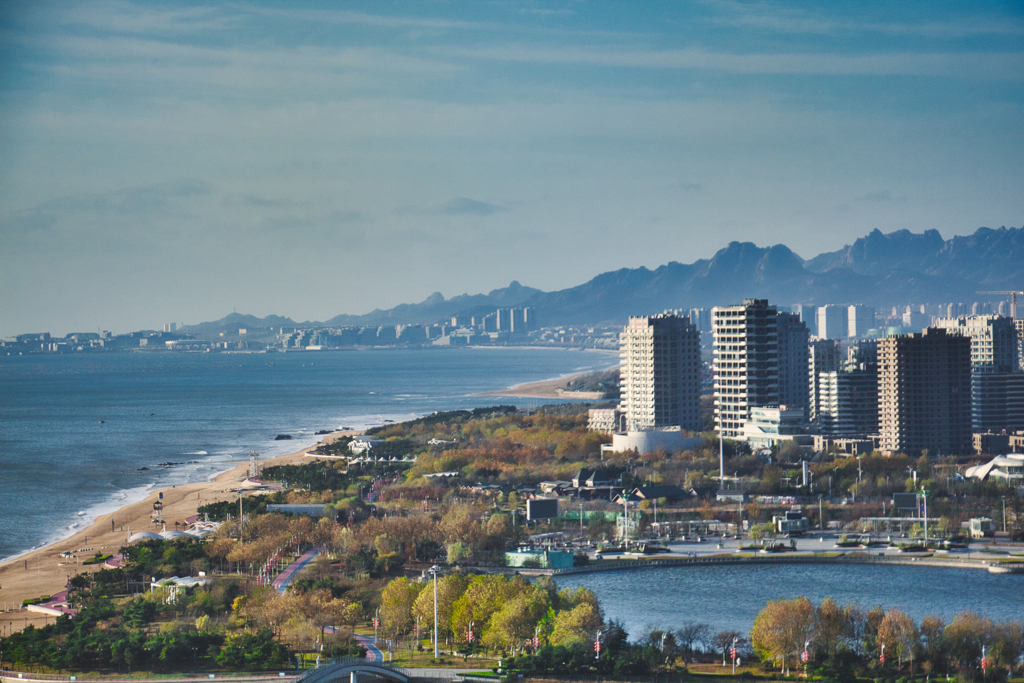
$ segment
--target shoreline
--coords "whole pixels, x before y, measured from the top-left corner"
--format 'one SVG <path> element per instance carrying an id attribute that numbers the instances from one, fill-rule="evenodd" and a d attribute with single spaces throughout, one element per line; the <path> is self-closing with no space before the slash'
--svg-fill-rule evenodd
<path id="1" fill-rule="evenodd" d="M 230 467 L 206 481 L 152 488 L 143 499 L 120 507 L 114 511 L 98 515 L 92 523 L 71 535 L 38 548 L 29 550 L 0 562 L 0 602 L 6 606 L 0 620 L 7 633 L 30 624 L 41 625 L 52 621 L 55 617 L 17 609 L 24 600 L 52 594 L 62 590 L 71 575 L 102 570 L 104 564 L 84 565 L 79 562 L 97 554 L 114 554 L 127 543 L 129 536 L 140 531 L 161 531 L 165 525 L 172 530 L 175 521 L 184 523 L 186 518 L 197 513 L 198 507 L 209 503 L 235 499 L 239 484 L 247 478 L 249 461 L 234 461 Z M 261 467 L 310 462 L 305 454 L 320 441 L 299 450 L 261 461 Z M 163 493 L 163 518 L 166 524 L 158 526 L 151 521 L 152 506 L 158 499 L 159 493 Z M 329 443 L 343 436 L 361 434 L 362 430 L 334 432 L 323 436 L 321 442 Z M 63 558 L 61 552 L 74 551 L 79 558 Z"/>
<path id="2" fill-rule="evenodd" d="M 599 392 L 564 392 L 565 384 L 596 373 L 604 372 L 620 366 L 616 364 L 589 372 L 567 374 L 557 378 L 519 384 L 506 389 L 472 394 L 474 396 L 502 396 L 526 398 L 555 399 L 602 400 Z"/>

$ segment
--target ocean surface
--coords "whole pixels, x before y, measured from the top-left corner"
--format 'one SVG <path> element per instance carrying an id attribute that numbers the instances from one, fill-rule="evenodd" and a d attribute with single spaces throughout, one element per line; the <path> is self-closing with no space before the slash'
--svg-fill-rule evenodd
<path id="1" fill-rule="evenodd" d="M 710 624 L 713 634 L 723 630 L 749 631 L 758 613 L 769 600 L 788 599 L 804 596 L 817 605 L 828 596 L 840 604 L 858 603 L 863 609 L 897 607 L 919 622 L 926 615 L 942 616 L 947 623 L 958 613 L 968 609 L 997 621 L 1024 619 L 1024 575 L 991 574 L 986 570 L 898 565 L 747 564 L 739 565 L 669 567 L 555 577 L 560 588 L 586 587 L 594 591 L 606 616 L 621 621 L 632 639 L 638 637 L 647 626 L 673 630 L 688 622 Z"/>
<path id="2" fill-rule="evenodd" d="M 0 558 L 7 558 L 70 535 L 98 516 L 145 497 L 150 488 L 210 479 L 257 449 L 264 458 L 294 452 L 319 440 L 315 431 L 345 427 L 359 428 L 421 416 L 435 411 L 501 404 L 534 406 L 557 401 L 477 396 L 471 394 L 613 366 L 619 361 L 613 353 L 575 350 L 520 348 L 466 348 L 462 349 L 387 349 L 257 354 L 126 353 L 66 355 L 0 356 Z M 277 434 L 292 434 L 293 440 L 274 441 Z"/>

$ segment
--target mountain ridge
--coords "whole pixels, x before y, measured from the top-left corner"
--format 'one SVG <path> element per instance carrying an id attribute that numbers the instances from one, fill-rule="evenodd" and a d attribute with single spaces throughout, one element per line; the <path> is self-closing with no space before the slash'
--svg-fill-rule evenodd
<path id="1" fill-rule="evenodd" d="M 697 308 L 738 303 L 745 298 L 767 298 L 779 304 L 863 303 L 881 308 L 912 303 L 936 303 L 977 300 L 976 290 L 1024 289 L 1024 228 L 980 228 L 972 234 L 945 239 L 934 229 L 918 234 L 903 229 L 887 234 L 876 229 L 840 249 L 804 260 L 783 243 L 760 248 L 752 242 L 731 242 L 708 259 L 699 259 L 687 265 L 674 260 L 653 269 L 644 266 L 604 272 L 577 286 L 547 293 L 515 282 L 485 294 L 463 294 L 447 299 L 438 291 L 417 304 L 405 304 L 360 315 L 340 314 L 322 323 L 297 323 L 277 315 L 262 319 L 235 313 L 215 322 L 187 327 L 191 329 L 232 325 L 255 327 L 292 326 L 361 326 L 391 324 L 429 324 L 458 315 L 479 313 L 488 308 L 527 306 L 535 307 L 541 325 L 620 322 L 631 315 L 644 315 L 676 308 Z"/>

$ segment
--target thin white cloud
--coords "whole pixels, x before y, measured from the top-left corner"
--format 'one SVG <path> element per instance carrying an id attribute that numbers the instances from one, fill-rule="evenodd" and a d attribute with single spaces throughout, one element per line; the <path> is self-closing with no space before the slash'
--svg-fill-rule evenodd
<path id="1" fill-rule="evenodd" d="M 247 4 L 239 7 L 252 14 L 286 20 L 290 22 L 296 21 L 316 23 L 353 24 L 386 28 L 463 29 L 484 29 L 493 30 L 507 28 L 503 25 L 491 22 L 482 22 L 402 16 L 390 16 L 345 10 L 330 10 L 295 8 L 291 7 L 285 10 L 263 7 Z"/>
<path id="2" fill-rule="evenodd" d="M 740 54 L 708 51 L 697 48 L 669 50 L 601 50 L 593 48 L 543 47 L 522 44 L 491 47 L 449 48 L 439 50 L 442 54 L 470 59 L 486 59 L 511 62 L 533 62 L 551 64 L 578 64 L 607 67 L 690 70 L 760 75 L 767 74 L 917 76 L 977 77 L 1024 81 L 1024 52 L 981 53 L 879 53 L 857 54 L 813 53 L 758 53 Z"/>
<path id="3" fill-rule="evenodd" d="M 174 7 L 141 5 L 117 0 L 106 0 L 79 4 L 71 3 L 62 6 L 56 11 L 48 12 L 47 20 L 56 25 L 85 26 L 107 33 L 158 34 L 175 34 L 236 28 L 241 17 L 237 14 L 225 13 L 222 9 L 214 7 Z"/>
<path id="4" fill-rule="evenodd" d="M 434 203 L 424 206 L 405 206 L 395 211 L 400 214 L 410 214 L 452 216 L 464 215 L 487 216 L 510 210 L 505 207 L 474 199 L 463 197 L 455 197 L 448 200 Z"/>
<path id="5" fill-rule="evenodd" d="M 784 7 L 777 3 L 755 2 L 737 2 L 733 0 L 709 0 L 703 4 L 722 12 L 723 16 L 713 17 L 710 21 L 715 24 L 744 28 L 752 28 L 775 33 L 831 35 L 858 33 L 873 33 L 889 35 L 909 35 L 940 39 L 950 39 L 983 36 L 1024 36 L 1024 24 L 1019 17 L 1008 17 L 1002 22 L 968 16 L 959 17 L 956 21 L 924 21 L 919 23 L 870 21 L 859 21 L 836 17 L 835 13 L 819 14 L 811 10 Z"/>

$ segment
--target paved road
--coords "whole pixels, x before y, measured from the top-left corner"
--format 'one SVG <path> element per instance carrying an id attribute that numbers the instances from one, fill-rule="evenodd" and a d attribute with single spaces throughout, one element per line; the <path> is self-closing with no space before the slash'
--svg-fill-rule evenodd
<path id="1" fill-rule="evenodd" d="M 307 551 L 289 565 L 276 577 L 272 583 L 273 588 L 283 595 L 292 581 L 303 568 L 318 555 L 320 549 L 315 547 Z"/>

